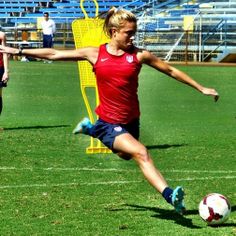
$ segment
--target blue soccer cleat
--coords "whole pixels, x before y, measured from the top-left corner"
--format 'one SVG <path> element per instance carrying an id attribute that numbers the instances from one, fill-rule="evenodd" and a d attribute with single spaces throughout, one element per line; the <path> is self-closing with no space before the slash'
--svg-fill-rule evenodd
<path id="1" fill-rule="evenodd" d="M 88 134 L 88 129 L 92 128 L 93 125 L 91 124 L 90 120 L 86 117 L 82 119 L 77 125 L 73 131 L 73 134 Z"/>
<path id="2" fill-rule="evenodd" d="M 186 210 L 184 203 L 184 196 L 185 194 L 183 188 L 181 186 L 177 186 L 179 187 L 176 187 L 173 191 L 171 198 L 172 205 L 174 206 L 176 212 L 182 215 L 183 215 Z"/>

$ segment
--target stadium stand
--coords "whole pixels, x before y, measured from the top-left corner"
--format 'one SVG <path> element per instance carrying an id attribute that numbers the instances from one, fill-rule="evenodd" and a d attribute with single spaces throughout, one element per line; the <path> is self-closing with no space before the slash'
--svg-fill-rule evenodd
<path id="1" fill-rule="evenodd" d="M 182 59 L 186 53 L 181 47 L 186 48 L 186 37 L 190 37 L 188 44 L 195 44 L 192 48 L 188 45 L 188 52 L 195 51 L 192 55 L 192 60 L 211 61 L 222 61 L 222 56 L 233 51 L 236 44 L 235 40 L 236 26 L 236 20 L 235 7 L 236 1 L 206 1 L 204 4 L 203 1 L 195 2 L 181 4 L 177 6 L 170 7 L 160 11 L 156 14 L 157 18 L 144 16 L 140 20 L 142 26 L 141 30 L 150 31 L 150 34 L 146 33 L 142 41 L 144 47 L 149 47 L 150 50 L 158 50 L 159 56 L 161 50 L 165 55 L 167 50 L 172 51 L 178 50 L 183 54 Z M 183 31 L 184 27 L 184 21 L 189 15 L 194 24 L 194 32 L 193 32 L 187 36 L 182 34 L 175 37 L 175 31 Z M 164 33 L 160 36 L 157 37 L 157 33 L 161 31 Z M 201 53 L 201 58 L 197 58 L 196 54 Z M 193 38 L 194 34 L 197 34 L 194 40 Z M 201 47 L 197 45 L 201 41 Z M 173 48 L 169 49 L 172 43 Z M 196 43 L 191 42 L 192 38 L 195 42 Z M 230 59 L 235 58 L 231 56 Z"/>
<path id="2" fill-rule="evenodd" d="M 98 0 L 99 8 L 99 13 L 106 11 L 112 6 L 125 8 L 132 11 L 139 17 L 139 25 L 138 44 L 144 47 L 155 48 L 159 51 L 160 49 L 164 54 L 176 43 L 177 39 L 174 31 L 183 32 L 185 19 L 189 16 L 194 22 L 194 32 L 202 31 L 202 50 L 205 55 L 201 60 L 210 60 L 220 58 L 220 54 L 222 55 L 231 50 L 236 44 L 235 40 L 236 28 L 236 0 L 219 0 L 211 1 L 207 0 L 203 1 L 191 0 L 158 0 L 160 1 L 152 0 Z M 55 38 L 57 44 L 73 46 L 73 37 L 71 31 L 71 24 L 74 19 L 84 17 L 79 1 L 69 0 L 1 0 L 0 5 L 0 21 L 2 27 L 7 33 L 12 40 L 20 40 L 22 36 L 21 30 L 29 32 L 29 40 L 41 40 L 40 32 L 37 29 L 37 23 L 39 18 L 47 11 L 57 24 L 57 34 Z M 84 1 L 84 5 L 89 17 L 94 17 L 95 13 L 95 6 L 93 1 Z M 10 31 L 15 31 L 12 35 Z M 37 31 L 37 37 L 34 36 Z M 33 33 L 31 38 L 31 30 Z"/>

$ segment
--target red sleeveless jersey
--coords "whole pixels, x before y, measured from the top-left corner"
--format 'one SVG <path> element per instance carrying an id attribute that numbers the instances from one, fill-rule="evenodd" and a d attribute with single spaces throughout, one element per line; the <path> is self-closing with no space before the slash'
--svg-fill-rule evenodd
<path id="1" fill-rule="evenodd" d="M 141 64 L 138 60 L 136 55 L 138 51 L 134 49 L 130 52 L 125 52 L 123 55 L 119 56 L 112 55 L 108 53 L 106 48 L 106 44 L 99 46 L 99 52 L 97 61 L 94 65 L 94 71 L 96 75 L 97 80 L 97 84 L 100 102 L 98 106 L 95 111 L 100 118 L 105 121 L 111 123 L 115 124 L 117 123 L 126 124 L 140 116 L 140 111 L 138 97 L 138 75 L 141 68 Z"/>
<path id="2" fill-rule="evenodd" d="M 3 55 L 4 54 L 0 53 L 0 66 L 1 68 L 4 67 Z M 0 39 L 0 44 L 2 42 Z M 1 78 L 0 77 L 0 79 L 1 79 Z"/>
<path id="3" fill-rule="evenodd" d="M 2 52 L 1 54 L 0 52 L 0 66 L 1 68 L 4 67 L 3 56 Z"/>

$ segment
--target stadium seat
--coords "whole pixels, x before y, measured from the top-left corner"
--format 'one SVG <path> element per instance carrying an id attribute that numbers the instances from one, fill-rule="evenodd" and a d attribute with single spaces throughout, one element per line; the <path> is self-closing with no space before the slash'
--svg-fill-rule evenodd
<path id="1" fill-rule="evenodd" d="M 11 16 L 17 16 L 21 17 L 23 12 L 26 10 L 23 8 L 0 8 L 0 13 L 9 13 L 13 15 Z"/>

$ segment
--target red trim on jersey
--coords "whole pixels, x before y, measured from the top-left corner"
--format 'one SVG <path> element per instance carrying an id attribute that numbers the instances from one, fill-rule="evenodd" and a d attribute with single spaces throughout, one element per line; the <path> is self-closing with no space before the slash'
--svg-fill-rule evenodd
<path id="1" fill-rule="evenodd" d="M 3 56 L 2 52 L 1 54 L 0 52 L 0 67 L 4 67 Z"/>
<path id="2" fill-rule="evenodd" d="M 116 123 L 126 124 L 134 119 L 139 118 L 140 114 L 139 104 L 138 97 L 138 75 L 141 69 L 141 65 L 137 58 L 137 51 L 138 50 L 134 49 L 130 52 L 125 52 L 123 55 L 119 56 L 112 55 L 108 53 L 106 48 L 106 44 L 99 46 L 99 53 L 97 61 L 94 66 L 94 71 L 96 75 L 97 81 L 98 90 L 100 102 L 99 106 L 95 110 L 99 117 L 103 120 L 107 122 L 115 124 Z"/>

